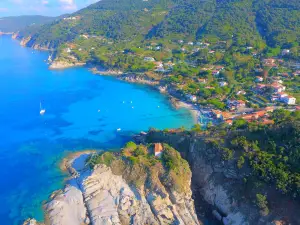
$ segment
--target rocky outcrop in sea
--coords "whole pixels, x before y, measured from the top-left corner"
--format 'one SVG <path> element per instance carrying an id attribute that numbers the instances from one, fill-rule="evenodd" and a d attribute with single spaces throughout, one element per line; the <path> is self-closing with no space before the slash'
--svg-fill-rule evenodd
<path id="1" fill-rule="evenodd" d="M 73 175 L 67 183 L 64 189 L 53 193 L 49 202 L 44 205 L 45 213 L 45 224 L 79 225 L 88 224 L 98 225 L 107 224 L 119 225 L 128 224 L 133 224 L 140 225 L 149 224 L 153 225 L 166 224 L 198 225 L 199 223 L 195 212 L 191 189 L 180 193 L 165 186 L 149 188 L 151 180 L 141 184 L 138 188 L 126 179 L 131 176 L 129 167 L 124 169 L 123 175 L 115 171 L 115 166 L 110 167 L 104 164 L 97 165 L 92 169 L 86 165 L 86 161 L 90 155 L 89 153 L 84 153 L 71 159 L 66 162 L 69 172 Z M 40 225 L 34 220 L 27 220 L 23 225 Z M 158 181 L 157 185 L 162 184 Z M 190 181 L 187 185 L 190 185 Z"/>

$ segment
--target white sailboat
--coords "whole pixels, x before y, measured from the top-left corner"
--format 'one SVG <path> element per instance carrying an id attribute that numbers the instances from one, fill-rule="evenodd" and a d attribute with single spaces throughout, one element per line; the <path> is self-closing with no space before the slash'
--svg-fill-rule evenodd
<path id="1" fill-rule="evenodd" d="M 40 101 L 40 115 L 44 115 L 46 111 L 46 110 L 42 108 L 42 105 Z"/>

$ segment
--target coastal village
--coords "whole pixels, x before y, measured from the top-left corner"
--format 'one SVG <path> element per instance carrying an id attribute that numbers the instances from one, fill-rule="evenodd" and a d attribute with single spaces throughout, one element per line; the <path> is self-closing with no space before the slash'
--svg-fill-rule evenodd
<path id="1" fill-rule="evenodd" d="M 76 2 L 63 0 L 56 5 L 67 9 L 70 13 L 51 18 L 38 16 L 37 21 L 51 19 L 47 22 L 31 22 L 28 17 L 17 17 L 16 25 L 26 22 L 23 28 L 14 27 L 12 38 L 20 40 L 20 45 L 33 49 L 19 53 L 13 46 L 11 51 L 3 51 L 3 66 L 9 88 L 3 104 L 10 103 L 12 111 L 6 111 L 3 117 L 9 126 L 5 126 L 2 160 L 4 175 L 9 178 L 3 187 L 3 223 L 30 225 L 59 224 L 162 224 L 285 225 L 300 224 L 300 104 L 300 0 L 249 0 L 197 1 L 101 0 L 83 8 Z M 84 66 L 84 69 L 72 69 L 67 72 L 47 71 L 48 67 L 53 70 Z M 44 54 L 41 61 L 35 50 L 44 50 L 49 52 L 48 61 Z M 30 117 L 15 117 L 15 112 L 30 112 Z M 31 109 L 38 109 L 37 99 L 40 99 L 40 113 L 31 114 Z M 166 107 L 165 99 L 169 99 L 174 108 Z M 89 77 L 86 69 L 90 70 L 96 77 Z M 38 66 L 37 60 L 48 65 Z M 124 82 L 136 83 L 142 85 L 129 85 Z M 13 85 L 17 77 L 20 85 Z M 28 63 L 30 56 L 34 57 L 32 63 Z M 107 75 L 115 78 L 98 78 Z M 183 107 L 189 110 L 174 110 Z M 49 10 L 57 9 L 53 4 Z"/>
<path id="2" fill-rule="evenodd" d="M 110 70 L 109 74 L 117 75 L 123 80 L 151 85 L 157 87 L 160 91 L 188 104 L 198 111 L 198 122 L 204 126 L 225 122 L 230 125 L 237 119 L 243 119 L 247 121 L 254 121 L 264 124 L 271 124 L 274 122 L 269 119 L 269 113 L 276 109 L 282 108 L 294 111 L 299 109 L 298 105 L 300 94 L 300 64 L 293 56 L 292 49 L 283 49 L 276 53 L 271 54 L 250 46 L 241 47 L 232 62 L 221 64 L 224 60 L 229 43 L 225 41 L 214 41 L 206 40 L 200 41 L 174 40 L 167 40 L 161 43 L 149 42 L 129 48 L 110 50 L 115 48 L 114 41 L 101 36 L 83 34 L 73 43 L 69 43 L 61 48 L 58 59 L 85 62 L 91 60 L 91 56 L 102 60 L 93 63 L 100 64 L 104 69 L 98 73 L 105 73 L 105 69 Z"/>

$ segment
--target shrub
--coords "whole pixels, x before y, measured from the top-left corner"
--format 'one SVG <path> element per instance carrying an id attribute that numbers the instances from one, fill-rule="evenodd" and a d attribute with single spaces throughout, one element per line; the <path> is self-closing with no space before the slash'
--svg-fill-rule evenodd
<path id="1" fill-rule="evenodd" d="M 259 207 L 261 215 L 264 216 L 268 215 L 269 213 L 269 211 L 267 199 L 265 195 L 260 194 L 256 194 L 256 205 Z"/>
<path id="2" fill-rule="evenodd" d="M 192 128 L 191 130 L 194 132 L 198 133 L 201 132 L 202 128 L 201 130 L 201 125 L 199 124 L 195 124 Z"/>
<path id="3" fill-rule="evenodd" d="M 221 148 L 222 154 L 223 161 L 224 160 L 232 160 L 234 155 L 234 151 L 230 149 L 226 148 Z"/>
<path id="4" fill-rule="evenodd" d="M 237 164 L 237 166 L 240 170 L 242 168 L 245 162 L 245 158 L 243 156 L 239 156 L 241 157 L 239 158 Z"/>
<path id="5" fill-rule="evenodd" d="M 134 150 L 138 147 L 137 146 L 134 142 L 130 141 L 131 142 L 126 143 L 125 148 L 129 148 L 133 150 Z"/>

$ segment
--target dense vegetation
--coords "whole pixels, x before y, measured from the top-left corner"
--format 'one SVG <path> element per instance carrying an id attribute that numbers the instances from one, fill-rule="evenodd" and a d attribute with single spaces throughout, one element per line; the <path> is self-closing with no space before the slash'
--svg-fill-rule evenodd
<path id="1" fill-rule="evenodd" d="M 113 173 L 117 175 L 122 175 L 127 182 L 138 188 L 144 187 L 151 190 L 162 190 L 164 193 L 165 188 L 179 192 L 183 192 L 188 191 L 191 177 L 191 172 L 188 163 L 183 159 L 177 151 L 166 144 L 163 144 L 163 152 L 161 157 L 154 157 L 154 145 L 150 144 L 147 146 L 141 145 L 137 145 L 133 142 L 130 142 L 125 145 L 120 154 L 119 153 L 107 152 L 94 155 L 88 159 L 88 163 L 92 168 L 100 164 L 104 164 L 112 169 Z"/>
<path id="2" fill-rule="evenodd" d="M 247 167 L 251 167 L 256 177 L 267 184 L 274 184 L 278 190 L 285 194 L 288 194 L 294 197 L 300 197 L 300 111 L 292 112 L 284 110 L 277 110 L 272 114 L 275 124 L 270 126 L 260 125 L 254 122 L 250 123 L 242 120 L 237 120 L 229 129 L 225 127 L 219 127 L 217 134 L 221 136 L 223 140 L 208 140 L 213 147 L 220 149 L 226 160 L 236 160 L 237 167 L 242 171 Z M 222 137 L 227 131 L 229 135 Z M 214 130 L 217 128 L 211 128 Z"/>
<path id="3" fill-rule="evenodd" d="M 85 33 L 104 36 L 116 40 L 129 40 L 139 41 L 149 38 L 157 38 L 188 37 L 192 39 L 214 37 L 221 40 L 232 40 L 238 44 L 258 42 L 264 37 L 270 46 L 278 46 L 290 45 L 300 40 L 300 32 L 299 28 L 300 14 L 300 3 L 296 0 L 291 1 L 279 0 L 274 1 L 262 0 L 210 0 L 204 1 L 188 0 L 184 1 L 180 0 L 147 1 L 133 0 L 103 0 L 75 13 L 70 16 L 79 16 L 82 18 L 76 22 L 62 20 L 53 22 L 38 29 L 28 29 L 22 33 L 26 36 L 30 34 L 35 37 L 37 42 L 54 42 L 54 45 L 73 40 L 79 35 Z"/>

